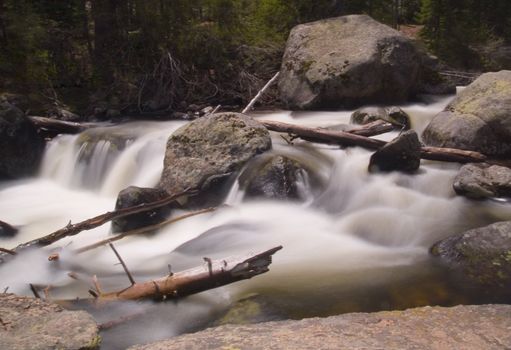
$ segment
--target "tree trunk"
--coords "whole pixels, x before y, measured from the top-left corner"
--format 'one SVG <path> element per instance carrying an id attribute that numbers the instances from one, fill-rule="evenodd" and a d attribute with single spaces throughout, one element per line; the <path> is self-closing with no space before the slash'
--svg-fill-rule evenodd
<path id="1" fill-rule="evenodd" d="M 252 254 L 241 258 L 236 257 L 213 261 L 208 258 L 204 258 L 205 262 L 202 266 L 194 268 L 173 274 L 170 272 L 168 276 L 158 279 L 140 283 L 134 283 L 129 287 L 119 291 L 107 293 L 103 293 L 99 290 L 93 292 L 99 302 L 126 300 L 155 299 L 163 300 L 180 298 L 225 285 L 242 280 L 251 278 L 255 276 L 269 271 L 268 267 L 272 261 L 272 256 L 283 247 L 279 246 L 258 254 Z"/>

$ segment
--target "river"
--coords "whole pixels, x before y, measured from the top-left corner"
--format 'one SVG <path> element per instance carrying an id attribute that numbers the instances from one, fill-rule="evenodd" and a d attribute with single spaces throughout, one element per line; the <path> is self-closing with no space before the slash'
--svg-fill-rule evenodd
<path id="1" fill-rule="evenodd" d="M 340 149 L 336 147 L 296 141 L 291 145 L 277 134 L 272 134 L 274 153 L 285 154 L 312 167 L 323 185 L 320 190 L 311 187 L 307 178 L 302 179 L 301 188 L 305 200 L 300 202 L 245 200 L 238 182 L 234 181 L 226 196 L 227 207 L 178 222 L 152 235 L 126 238 L 114 244 L 138 282 L 164 276 L 170 263 L 174 271 L 203 264 L 203 257 L 218 258 L 265 250 L 281 244 L 285 248 L 276 254 L 269 273 L 191 297 L 179 302 L 157 303 L 145 302 L 116 304 L 105 310 L 74 302 L 68 307 L 89 309 L 100 323 L 143 312 L 141 316 L 105 331 L 102 349 L 124 348 L 130 344 L 155 340 L 225 322 L 257 321 L 332 315 L 346 312 L 400 309 L 416 306 L 485 302 L 477 291 L 463 289 L 456 277 L 448 273 L 431 258 L 428 251 L 432 244 L 448 235 L 501 220 L 511 220 L 511 208 L 497 201 L 475 202 L 454 195 L 452 182 L 459 165 L 424 161 L 418 174 L 367 174 L 367 167 L 371 152 L 358 148 Z M 185 122 L 164 122 L 137 122 L 88 130 L 80 135 L 58 137 L 49 143 L 38 176 L 26 180 L 0 183 L 0 219 L 20 228 L 20 233 L 14 238 L 0 240 L 0 246 L 7 248 L 51 232 L 71 222 L 75 223 L 113 209 L 119 191 L 130 185 L 154 187 L 161 175 L 166 139 Z M 109 224 L 95 229 L 60 241 L 46 249 L 27 252 L 0 266 L 0 289 L 23 295 L 32 295 L 28 285 L 50 286 L 49 295 L 54 300 L 86 298 L 95 274 L 104 291 L 130 285 L 115 256 L 108 247 L 77 255 L 71 251 L 110 236 Z M 322 127 L 348 123 L 351 112 L 299 112 L 276 111 L 253 114 L 258 118 Z M 427 102 L 401 106 L 411 116 L 413 129 L 421 132 L 432 117 L 446 106 L 452 97 L 432 98 Z M 59 247 L 64 247 L 57 262 L 48 262 L 47 256 Z M 391 140 L 398 133 L 389 133 L 379 138 Z M 70 271 L 79 276 L 78 281 L 69 277 Z"/>

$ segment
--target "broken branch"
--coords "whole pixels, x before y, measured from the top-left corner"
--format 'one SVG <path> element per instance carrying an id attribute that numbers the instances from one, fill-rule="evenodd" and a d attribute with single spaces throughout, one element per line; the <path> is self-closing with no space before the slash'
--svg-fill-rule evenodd
<path id="1" fill-rule="evenodd" d="M 252 254 L 242 258 L 236 257 L 212 261 L 208 262 L 207 266 L 203 266 L 197 267 L 170 275 L 162 278 L 141 283 L 136 283 L 127 288 L 120 291 L 108 293 L 99 293 L 97 300 L 102 301 L 131 300 L 135 300 L 152 298 L 171 299 L 179 298 L 211 289 L 238 281 L 251 278 L 257 275 L 267 272 L 272 261 L 272 256 L 278 251 L 282 249 L 282 245 L 258 254 Z"/>

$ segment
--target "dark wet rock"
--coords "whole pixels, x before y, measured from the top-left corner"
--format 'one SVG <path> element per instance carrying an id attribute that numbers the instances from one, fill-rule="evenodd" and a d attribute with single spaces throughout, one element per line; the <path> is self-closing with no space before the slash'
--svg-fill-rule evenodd
<path id="1" fill-rule="evenodd" d="M 459 269 L 469 282 L 477 286 L 488 288 L 488 291 L 496 295 L 504 294 L 511 297 L 511 222 L 507 222 L 500 222 L 484 227 L 471 230 L 450 237 L 435 244 L 431 250 L 432 254 L 453 269 Z"/>
<path id="2" fill-rule="evenodd" d="M 371 172 L 376 172 L 380 171 L 384 172 L 399 171 L 410 173 L 416 171 L 420 165 L 421 145 L 418 136 L 415 131 L 409 130 L 384 146 L 373 154 L 370 159 L 369 170 Z"/>
<path id="3" fill-rule="evenodd" d="M 300 194 L 298 186 L 299 177 L 303 175 L 307 171 L 297 162 L 284 156 L 274 156 L 256 165 L 247 179 L 239 179 L 245 189 L 245 194 L 247 198 L 255 198 L 278 199 L 282 200 L 291 199 L 300 199 Z"/>
<path id="4" fill-rule="evenodd" d="M 389 311 L 373 313 L 356 313 L 324 318 L 317 318 L 263 323 L 248 325 L 231 325 L 212 328 L 196 333 L 181 336 L 151 344 L 131 347 L 130 350 L 216 349 L 381 349 L 407 350 L 412 349 L 436 350 L 451 349 L 477 350 L 482 349 L 505 349 L 511 347 L 511 316 L 511 305 L 481 305 L 479 306 L 458 306 L 450 308 L 434 307 L 426 307 L 401 311 Z"/>
<path id="5" fill-rule="evenodd" d="M 170 206 L 165 206 L 157 209 L 112 220 L 112 232 L 123 232 L 160 223 L 167 219 L 170 214 L 171 210 Z M 154 202 L 162 199 L 168 196 L 166 192 L 160 189 L 146 188 L 142 188 L 134 186 L 130 186 L 119 193 L 116 203 L 115 209 L 117 210 L 142 204 Z"/>
<path id="6" fill-rule="evenodd" d="M 1 221 L 0 222 L 0 239 L 3 238 L 9 238 L 13 237 L 18 233 L 18 229 L 5 222 Z"/>
<path id="7" fill-rule="evenodd" d="M 265 127 L 253 119 L 238 113 L 219 113 L 198 119 L 178 129 L 168 140 L 164 162 L 164 168 L 160 182 L 159 187 L 170 193 L 177 193 L 189 188 L 201 188 L 204 196 L 222 187 L 230 175 L 240 170 L 246 162 L 255 156 L 271 149 L 271 139 L 269 133 Z M 215 196 L 210 196 L 211 200 L 220 201 L 218 192 Z M 206 205 L 207 200 L 203 197 L 201 205 Z"/>
<path id="8" fill-rule="evenodd" d="M 91 315 L 84 311 L 66 311 L 59 305 L 31 298 L 21 297 L 11 294 L 0 294 L 0 349 L 13 350 L 52 350 L 56 349 L 67 350 L 92 350 L 99 349 L 100 339 L 97 326 Z"/>
<path id="9" fill-rule="evenodd" d="M 413 94 L 418 77 L 420 64 L 419 53 L 411 41 L 399 32 L 364 15 L 352 15 L 328 19 L 299 25 L 293 28 L 288 39 L 282 64 L 279 84 L 280 98 L 290 109 L 314 109 L 346 107 L 357 105 L 376 103 L 394 103 L 406 101 Z"/>
<path id="10" fill-rule="evenodd" d="M 425 143 L 431 146 L 456 148 L 477 151 L 492 156 L 511 156 L 511 106 L 511 71 L 501 71 L 496 73 L 487 73 L 482 75 L 465 89 L 447 106 L 446 110 L 435 116 L 423 133 L 422 137 Z"/>
<path id="11" fill-rule="evenodd" d="M 0 103 L 0 179 L 13 179 L 20 178 L 32 175 L 37 171 L 44 152 L 45 144 L 44 140 L 38 135 L 37 130 L 29 118 L 26 117 L 21 110 L 8 103 Z"/>
<path id="12" fill-rule="evenodd" d="M 501 166 L 484 164 L 466 164 L 461 168 L 454 181 L 453 187 L 457 194 L 476 199 L 481 199 L 499 197 L 511 197 L 511 168 Z"/>
<path id="13" fill-rule="evenodd" d="M 390 123 L 401 129 L 410 129 L 411 124 L 409 115 L 400 108 L 393 106 L 391 107 L 366 107 L 356 110 L 351 116 L 350 123 L 355 124 L 364 125 L 373 122 L 377 120 L 382 120 Z"/>
<path id="14" fill-rule="evenodd" d="M 28 97 L 24 95 L 11 93 L 1 93 L 0 96 L 0 103 L 8 103 L 18 108 L 23 111 L 27 111 L 28 110 L 30 105 L 30 101 Z"/>
<path id="15" fill-rule="evenodd" d="M 419 81 L 417 89 L 419 93 L 436 95 L 455 94 L 457 85 L 467 85 L 467 83 L 457 84 L 457 77 L 453 76 L 447 76 L 440 73 L 443 70 L 448 70 L 449 68 L 442 65 L 437 57 L 426 52 L 422 52 L 421 57 L 421 67 L 419 75 Z"/>

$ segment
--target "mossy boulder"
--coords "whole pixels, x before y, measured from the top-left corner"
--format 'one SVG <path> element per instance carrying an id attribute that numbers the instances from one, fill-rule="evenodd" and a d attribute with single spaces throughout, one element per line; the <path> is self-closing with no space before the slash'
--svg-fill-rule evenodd
<path id="1" fill-rule="evenodd" d="M 112 220 L 112 232 L 123 232 L 139 228 L 157 224 L 164 221 L 170 214 L 171 210 L 171 206 L 164 206 L 153 210 L 131 215 Z M 131 186 L 119 192 L 115 208 L 117 210 L 142 204 L 151 203 L 162 199 L 168 196 L 166 192 L 160 189 L 148 188 L 142 188 L 134 186 Z"/>
<path id="2" fill-rule="evenodd" d="M 453 187 L 457 194 L 465 196 L 474 199 L 481 199 L 499 197 L 511 197 L 511 168 L 495 165 L 483 164 L 466 164 L 461 168 L 454 181 Z"/>
<path id="3" fill-rule="evenodd" d="M 397 31 L 376 21 L 367 15 L 348 15 L 299 25 L 293 28 L 287 42 L 280 73 L 279 90 L 282 101 L 291 109 L 327 109 L 375 103 L 396 103 L 406 101 L 414 92 L 419 74 L 420 62 L 419 53 L 412 41 Z"/>
<path id="4" fill-rule="evenodd" d="M 409 173 L 415 172 L 420 167 L 421 153 L 421 145 L 417 133 L 412 130 L 408 130 L 387 144 L 377 151 L 371 156 L 368 168 L 369 172 L 384 172 L 399 171 Z"/>
<path id="5" fill-rule="evenodd" d="M 12 350 L 48 350 L 52 349 L 67 350 L 98 350 L 101 342 L 97 325 L 92 316 L 84 311 L 68 311 L 56 304 L 38 299 L 24 297 L 3 293 L 0 297 L 0 348 Z"/>
<path id="6" fill-rule="evenodd" d="M 470 282 L 479 287 L 486 287 L 489 292 L 496 294 L 503 294 L 507 296 L 511 296 L 511 221 L 506 222 L 500 222 L 484 227 L 475 229 L 450 237 L 435 244 L 431 250 L 432 254 L 450 267 L 455 269 L 459 269 Z"/>
<path id="7" fill-rule="evenodd" d="M 21 110 L 6 102 L 0 103 L 0 179 L 15 179 L 24 177 L 34 175 L 37 170 L 42 159 L 45 147 L 45 141 L 39 135 L 36 128 L 28 117 L 27 118 Z"/>
<path id="8" fill-rule="evenodd" d="M 487 73 L 482 75 L 460 93 L 446 108 L 443 112 L 435 116 L 423 133 L 422 138 L 426 144 L 431 146 L 457 148 L 481 152 L 490 156 L 511 157 L 511 71 L 501 71 L 494 73 Z"/>
<path id="9" fill-rule="evenodd" d="M 167 144 L 162 175 L 158 187 L 169 193 L 177 193 L 189 188 L 201 189 L 201 205 L 212 204 L 221 200 L 219 192 L 209 196 L 208 195 L 220 189 L 229 177 L 240 170 L 248 161 L 257 155 L 270 150 L 272 145 L 269 133 L 265 127 L 251 118 L 237 113 L 219 113 L 200 118 L 180 128 L 169 137 Z"/>

